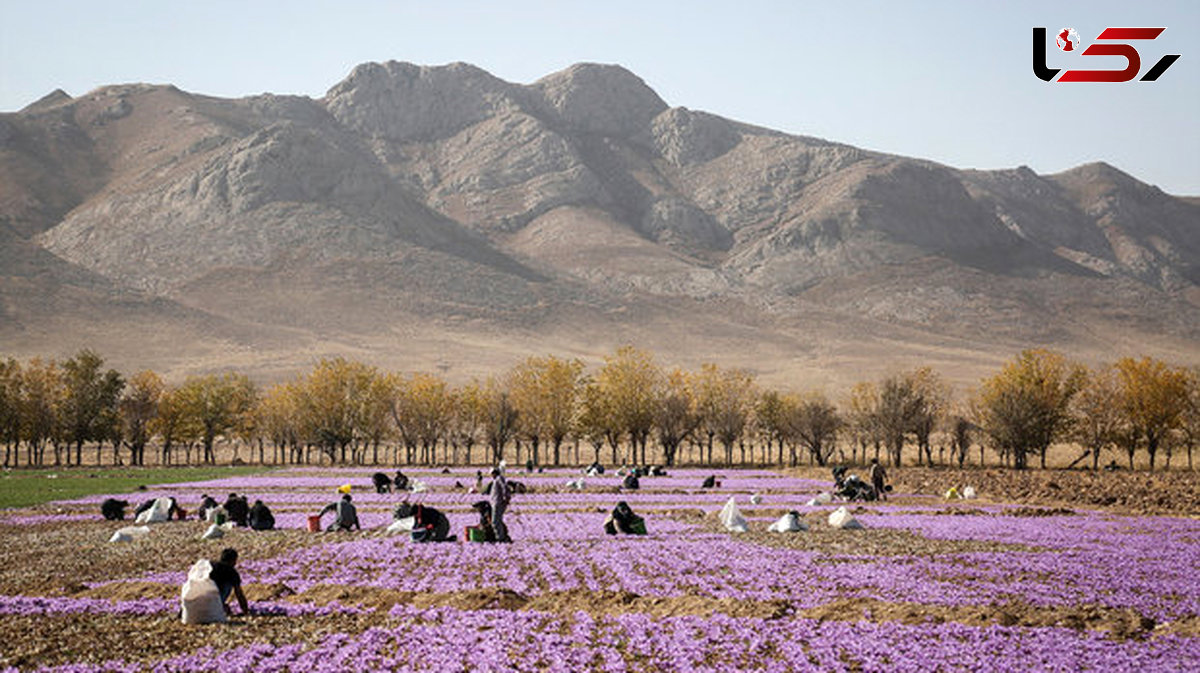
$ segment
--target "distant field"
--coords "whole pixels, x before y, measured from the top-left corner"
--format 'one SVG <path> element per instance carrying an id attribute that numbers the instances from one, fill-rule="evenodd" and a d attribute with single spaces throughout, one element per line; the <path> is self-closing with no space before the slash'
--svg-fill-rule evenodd
<path id="1" fill-rule="evenodd" d="M 267 468 L 261 466 L 249 467 L 209 466 L 204 467 L 152 468 L 100 468 L 96 467 L 24 470 L 5 470 L 0 478 L 0 508 L 25 507 L 52 501 L 73 498 L 100 493 L 136 493 L 139 486 L 206 480 L 264 472 Z"/>

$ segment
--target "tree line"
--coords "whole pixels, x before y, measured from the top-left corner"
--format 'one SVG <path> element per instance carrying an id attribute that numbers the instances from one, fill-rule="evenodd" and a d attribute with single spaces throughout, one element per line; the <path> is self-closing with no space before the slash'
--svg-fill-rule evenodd
<path id="1" fill-rule="evenodd" d="M 0 435 L 4 467 L 82 464 L 85 445 L 94 450 L 99 465 L 107 448 L 113 464 L 145 465 L 147 447 L 153 447 L 159 464 L 215 463 L 217 442 L 230 443 L 235 461 L 280 464 L 473 464 L 507 459 L 539 465 L 580 464 L 588 459 L 623 464 L 789 465 L 864 462 L 871 456 L 898 466 L 907 449 L 915 448 L 917 464 L 965 464 L 975 446 L 982 466 L 989 451 L 1003 465 L 1025 469 L 1036 456 L 1044 468 L 1051 444 L 1076 442 L 1093 470 L 1105 454 L 1125 455 L 1132 470 L 1136 456 L 1145 455 L 1152 470 L 1161 454 L 1168 465 L 1179 448 L 1185 451 L 1189 470 L 1200 425 L 1200 374 L 1147 357 L 1089 368 L 1049 350 L 1025 350 L 961 397 L 933 370 L 920 368 L 857 384 L 836 405 L 823 391 L 789 392 L 762 388 L 749 370 L 706 364 L 694 371 L 660 366 L 649 352 L 623 346 L 591 372 L 578 360 L 552 356 L 530 357 L 503 374 L 454 386 L 434 374 L 385 372 L 364 363 L 340 358 L 323 360 L 295 379 L 261 388 L 240 372 L 194 376 L 172 386 L 151 370 L 127 376 L 104 365 L 102 356 L 86 348 L 65 361 L 0 359 Z"/>

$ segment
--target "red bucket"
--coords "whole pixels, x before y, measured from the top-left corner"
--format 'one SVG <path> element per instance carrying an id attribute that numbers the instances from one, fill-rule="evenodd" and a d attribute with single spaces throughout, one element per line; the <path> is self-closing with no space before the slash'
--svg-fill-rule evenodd
<path id="1" fill-rule="evenodd" d="M 321 530 L 320 515 L 310 515 L 307 519 L 307 530 L 310 532 L 320 532 Z"/>

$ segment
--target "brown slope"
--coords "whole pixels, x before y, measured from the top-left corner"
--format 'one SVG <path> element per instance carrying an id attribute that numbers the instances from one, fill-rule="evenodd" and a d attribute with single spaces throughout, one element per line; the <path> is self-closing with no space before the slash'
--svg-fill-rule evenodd
<path id="1" fill-rule="evenodd" d="M 439 342 L 476 367 L 487 358 L 473 351 L 488 342 L 507 354 L 561 349 L 587 355 L 625 341 L 661 345 L 685 362 L 710 356 L 757 365 L 768 377 L 808 369 L 831 381 L 883 362 L 930 360 L 973 372 L 1028 344 L 1050 345 L 1095 356 L 1140 344 L 1189 362 L 1197 357 L 1195 206 L 1108 171 L 1087 169 L 1044 178 L 1029 171 L 967 171 L 743 125 L 706 113 L 669 107 L 635 75 L 619 67 L 581 64 L 528 85 L 509 84 L 467 64 L 427 67 L 394 62 L 361 66 L 320 100 L 269 96 L 231 101 L 186 94 L 170 87 L 109 87 L 71 102 L 56 96 L 9 120 L 30 150 L 0 162 L 0 171 L 52 153 L 42 118 L 54 111 L 81 141 L 74 151 L 95 166 L 81 176 L 38 163 L 49 194 L 74 194 L 53 208 L 40 206 L 40 244 L 120 284 L 158 292 L 227 318 L 295 331 L 314 341 L 308 353 L 395 347 L 394 335 L 403 334 L 408 357 L 436 362 Z M 20 213 L 18 197 L 0 203 L 0 218 Z M 289 357 L 281 349 L 268 356 L 277 370 Z"/>

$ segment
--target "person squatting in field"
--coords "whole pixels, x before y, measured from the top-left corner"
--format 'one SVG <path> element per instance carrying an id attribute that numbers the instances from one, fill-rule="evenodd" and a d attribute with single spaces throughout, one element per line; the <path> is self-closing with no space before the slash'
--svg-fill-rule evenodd
<path id="1" fill-rule="evenodd" d="M 326 531 L 340 531 L 361 530 L 356 508 L 352 503 L 352 497 L 348 493 L 343 495 L 341 499 L 325 506 L 319 513 L 319 517 L 331 511 L 336 512 L 335 520 L 327 527 Z"/>
<path id="2" fill-rule="evenodd" d="M 414 520 L 412 532 L 412 540 L 418 542 L 439 542 L 456 540 L 456 536 L 450 535 L 450 523 L 445 514 L 434 508 L 419 504 L 402 503 L 396 507 L 393 513 L 395 521 L 413 516 Z"/>
<path id="3" fill-rule="evenodd" d="M 235 597 L 243 615 L 250 615 L 250 609 L 242 589 L 240 575 L 235 568 L 238 558 L 237 549 L 227 548 L 222 551 L 218 560 L 213 562 L 210 577 L 217 587 L 221 602 L 226 614 L 232 614 L 231 609 L 228 605 L 227 601 L 231 592 Z"/>

